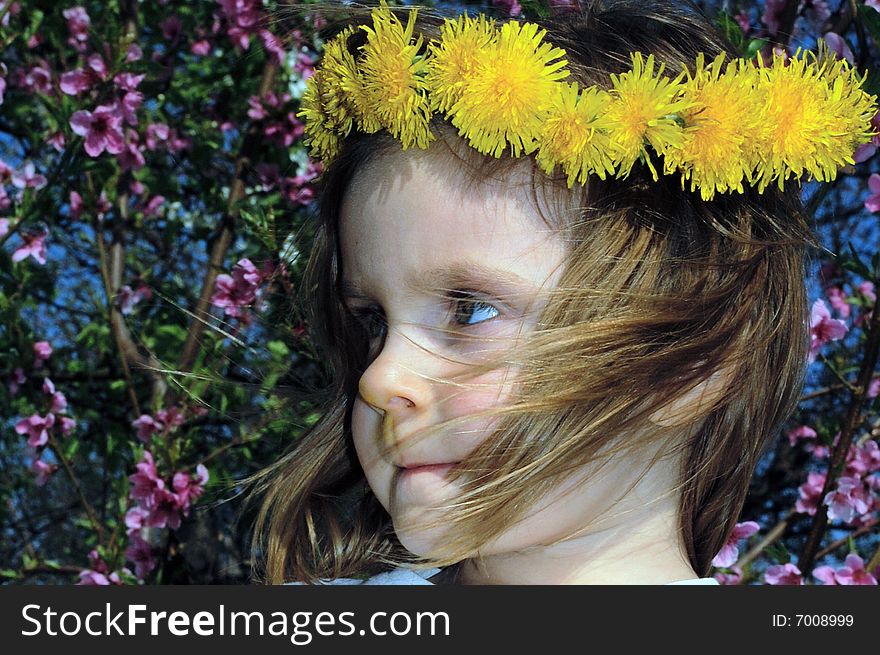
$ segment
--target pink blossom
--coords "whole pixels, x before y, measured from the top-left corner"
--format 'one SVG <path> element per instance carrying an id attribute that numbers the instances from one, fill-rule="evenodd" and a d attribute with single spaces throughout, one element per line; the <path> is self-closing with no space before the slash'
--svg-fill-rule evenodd
<path id="1" fill-rule="evenodd" d="M 868 440 L 862 445 L 852 444 L 848 453 L 845 471 L 845 475 L 863 477 L 880 470 L 880 447 L 875 440 Z"/>
<path id="2" fill-rule="evenodd" d="M 743 573 L 741 567 L 734 566 L 730 568 L 730 573 L 716 572 L 713 577 L 722 585 L 738 585 L 742 581 Z"/>
<path id="3" fill-rule="evenodd" d="M 36 361 L 47 360 L 52 355 L 53 350 L 48 341 L 40 341 L 33 344 L 33 349 Z"/>
<path id="4" fill-rule="evenodd" d="M 873 282 L 868 281 L 864 281 L 858 285 L 857 290 L 866 300 L 872 304 L 876 302 L 877 299 Z"/>
<path id="5" fill-rule="evenodd" d="M 880 0 L 865 0 L 864 4 L 867 6 L 872 8 L 879 12 L 880 12 Z"/>
<path id="6" fill-rule="evenodd" d="M 52 402 L 51 406 L 50 411 L 54 413 L 60 413 L 66 410 L 68 405 L 66 398 L 62 392 L 55 392 L 52 396 Z"/>
<path id="7" fill-rule="evenodd" d="M 845 323 L 839 320 L 831 318 L 829 310 L 822 300 L 818 298 L 812 306 L 811 319 L 811 343 L 808 361 L 814 361 L 818 353 L 824 345 L 831 341 L 839 340 L 846 334 L 848 329 Z"/>
<path id="8" fill-rule="evenodd" d="M 165 202 L 165 197 L 161 195 L 156 195 L 149 199 L 149 200 L 144 207 L 144 215 L 147 217 L 155 217 L 159 216 L 160 210 Z"/>
<path id="9" fill-rule="evenodd" d="M 19 420 L 15 426 L 15 431 L 20 435 L 28 434 L 28 445 L 36 448 L 45 446 L 48 442 L 48 430 L 54 425 L 55 417 L 51 412 L 44 417 L 34 414 L 27 418 Z"/>
<path id="10" fill-rule="evenodd" d="M 42 389 L 45 394 L 51 395 L 55 393 L 56 389 L 54 384 L 50 378 L 44 378 Z"/>
<path id="11" fill-rule="evenodd" d="M 790 445 L 793 446 L 801 439 L 815 439 L 818 437 L 816 431 L 809 426 L 803 425 L 788 432 L 787 435 Z"/>
<path id="12" fill-rule="evenodd" d="M 294 71 L 300 75 L 301 79 L 308 80 L 314 73 L 314 67 L 316 63 L 316 57 L 305 50 L 301 50 L 297 55 L 294 65 Z"/>
<path id="13" fill-rule="evenodd" d="M 51 135 L 46 138 L 46 143 L 52 146 L 55 150 L 59 152 L 63 152 L 66 146 L 66 138 L 63 132 L 58 131 Z"/>
<path id="14" fill-rule="evenodd" d="M 249 259 L 243 258 L 233 268 L 232 275 L 222 274 L 217 277 L 215 284 L 215 291 L 211 299 L 213 305 L 224 308 L 225 314 L 239 318 L 242 314 L 242 308 L 255 302 L 257 289 L 262 280 L 260 273 Z"/>
<path id="15" fill-rule="evenodd" d="M 815 515 L 818 504 L 820 498 L 824 487 L 826 477 L 825 473 L 809 472 L 805 483 L 798 488 L 799 498 L 796 502 L 795 508 L 797 512 L 811 515 Z"/>
<path id="16" fill-rule="evenodd" d="M 250 108 L 246 114 L 253 120 L 264 120 L 268 115 L 259 96 L 253 95 L 248 98 L 248 103 Z"/>
<path id="17" fill-rule="evenodd" d="M 180 409 L 176 406 L 172 406 L 166 409 L 159 409 L 156 414 L 156 419 L 163 425 L 163 429 L 171 431 L 183 424 L 185 420 L 184 416 Z"/>
<path id="18" fill-rule="evenodd" d="M 851 308 L 846 301 L 846 295 L 840 287 L 834 286 L 825 290 L 826 295 L 829 300 L 832 307 L 844 319 L 849 317 Z"/>
<path id="19" fill-rule="evenodd" d="M 226 20 L 227 26 L 227 35 L 240 49 L 248 49 L 251 35 L 256 33 L 259 19 L 259 10 L 256 4 L 256 0 L 215 0 L 221 7 L 223 16 Z"/>
<path id="20" fill-rule="evenodd" d="M 8 209 L 11 205 L 11 201 L 4 187 L 0 185 L 0 210 L 4 210 Z M 8 220 L 7 222 L 7 230 L 8 228 Z"/>
<path id="21" fill-rule="evenodd" d="M 153 550 L 149 543 L 136 533 L 130 533 L 130 544 L 125 553 L 126 559 L 134 564 L 135 568 L 135 575 L 138 579 L 142 579 L 152 571 L 156 565 L 156 561 L 153 555 Z"/>
<path id="22" fill-rule="evenodd" d="M 152 297 L 152 292 L 148 286 L 142 284 L 134 291 L 128 284 L 121 287 L 117 293 L 116 302 L 120 310 L 123 315 L 128 315 L 132 313 L 134 306 L 144 299 L 148 299 Z"/>
<path id="23" fill-rule="evenodd" d="M 107 64 L 99 54 L 95 53 L 89 56 L 87 60 L 88 68 L 96 74 L 101 81 L 106 80 L 109 70 L 108 72 Z"/>
<path id="24" fill-rule="evenodd" d="M 147 148 L 151 151 L 156 150 L 160 141 L 163 142 L 169 138 L 170 133 L 170 129 L 168 125 L 160 123 L 153 123 L 147 126 L 145 139 Z"/>
<path id="25" fill-rule="evenodd" d="M 259 35 L 263 43 L 264 48 L 271 56 L 278 65 L 283 65 L 286 58 L 286 51 L 280 38 L 266 29 L 260 29 Z"/>
<path id="26" fill-rule="evenodd" d="M 850 553 L 846 558 L 843 566 L 835 571 L 831 566 L 827 566 L 817 567 L 814 571 L 814 576 L 827 585 L 879 585 L 876 577 L 866 570 L 863 559 L 857 553 Z"/>
<path id="27" fill-rule="evenodd" d="M 124 149 L 117 158 L 122 171 L 133 170 L 139 170 L 145 166 L 145 159 L 139 143 L 139 137 L 136 131 L 129 129 L 127 131 L 127 138 Z"/>
<path id="28" fill-rule="evenodd" d="M 111 584 L 110 581 L 106 575 L 92 570 L 84 570 L 80 572 L 80 580 L 79 585 L 89 585 L 106 586 Z"/>
<path id="29" fill-rule="evenodd" d="M 137 435 L 138 439 L 145 443 L 149 443 L 152 435 L 161 432 L 162 428 L 161 424 L 154 420 L 152 416 L 147 414 L 143 414 L 132 422 L 132 427 L 137 428 Z"/>
<path id="30" fill-rule="evenodd" d="M 62 13 L 67 21 L 67 25 L 71 41 L 84 42 L 88 40 L 88 32 L 91 25 L 90 18 L 84 7 L 80 6 L 65 9 Z"/>
<path id="31" fill-rule="evenodd" d="M 22 368 L 20 367 L 16 367 L 8 383 L 8 388 L 11 395 L 16 395 L 21 385 L 26 382 L 26 377 Z"/>
<path id="32" fill-rule="evenodd" d="M 141 48 L 137 44 L 133 43 L 129 47 L 126 54 L 126 63 L 129 63 L 140 60 L 143 56 L 143 52 Z"/>
<path id="33" fill-rule="evenodd" d="M 737 560 L 739 552 L 737 545 L 739 541 L 749 538 L 759 530 L 760 526 L 754 520 L 741 523 L 737 523 L 734 529 L 728 538 L 725 544 L 712 561 L 713 566 L 721 568 L 725 568 L 734 564 Z"/>
<path id="34" fill-rule="evenodd" d="M 816 567 L 813 571 L 813 576 L 825 585 L 838 585 L 833 567 L 827 565 Z"/>
<path id="35" fill-rule="evenodd" d="M 137 463 L 136 468 L 137 472 L 129 477 L 132 487 L 130 494 L 131 498 L 143 501 L 143 505 L 150 510 L 154 495 L 154 492 L 164 490 L 165 484 L 163 480 L 159 477 L 153 457 L 149 450 L 145 450 L 141 461 Z"/>
<path id="36" fill-rule="evenodd" d="M 207 469 L 202 463 L 196 466 L 196 475 L 191 475 L 181 472 L 177 472 L 173 477 L 172 486 L 177 494 L 180 505 L 184 512 L 187 512 L 192 501 L 201 496 L 204 491 L 204 485 L 209 481 L 209 474 Z"/>
<path id="37" fill-rule="evenodd" d="M 210 54 L 211 50 L 211 44 L 209 40 L 205 39 L 201 39 L 194 42 L 191 46 L 191 52 L 198 56 L 206 56 Z"/>
<path id="38" fill-rule="evenodd" d="M 871 141 L 858 146 L 852 156 L 855 164 L 858 164 L 868 160 L 873 157 L 876 152 L 877 147 Z M 870 211 L 876 211 L 874 208 Z"/>
<path id="39" fill-rule="evenodd" d="M 70 217 L 75 220 L 80 219 L 84 204 L 81 196 L 76 190 L 72 190 L 69 195 Z"/>
<path id="40" fill-rule="evenodd" d="M 51 95 L 52 91 L 52 85 L 51 74 L 47 65 L 33 65 L 21 80 L 21 85 L 31 93 L 40 93 L 46 95 Z"/>
<path id="41" fill-rule="evenodd" d="M 30 231 L 21 233 L 23 244 L 13 252 L 12 259 L 13 262 L 18 262 L 23 260 L 30 256 L 40 264 L 46 264 L 47 250 L 45 244 L 45 240 L 48 236 L 48 229 L 42 226 Z"/>
<path id="42" fill-rule="evenodd" d="M 136 91 L 138 87 L 145 77 L 145 74 L 136 75 L 129 72 L 123 72 L 116 75 L 113 80 L 117 87 L 125 91 L 132 92 Z"/>
<path id="43" fill-rule="evenodd" d="M 508 16 L 514 17 L 520 15 L 522 11 L 522 7 L 517 0 L 492 0 L 493 5 L 507 9 Z"/>
<path id="44" fill-rule="evenodd" d="M 40 459 L 35 459 L 30 467 L 35 476 L 35 483 L 39 488 L 45 485 L 50 477 L 59 469 L 58 465 L 48 464 Z"/>
<path id="45" fill-rule="evenodd" d="M 804 584 L 801 572 L 798 567 L 791 563 L 787 563 L 784 565 L 774 565 L 769 567 L 765 573 L 765 582 L 770 585 L 802 585 Z"/>
<path id="46" fill-rule="evenodd" d="M 128 509 L 125 516 L 124 520 L 128 534 L 131 535 L 146 526 L 146 521 L 149 515 L 149 511 L 143 507 L 139 506 L 135 506 Z"/>
<path id="47" fill-rule="evenodd" d="M 79 95 L 89 90 L 94 84 L 98 82 L 98 78 L 91 70 L 85 69 L 77 69 L 63 73 L 61 76 L 59 85 L 62 92 L 68 95 L 75 96 Z"/>
<path id="48" fill-rule="evenodd" d="M 176 494 L 163 488 L 161 489 L 155 489 L 149 501 L 149 513 L 146 519 L 146 527 L 161 528 L 167 527 L 173 529 L 179 528 L 181 523 L 181 512 L 182 508 L 180 500 Z"/>
<path id="49" fill-rule="evenodd" d="M 19 172 L 13 172 L 12 177 L 12 182 L 15 187 L 21 189 L 29 188 L 40 189 L 47 185 L 47 178 L 41 174 L 36 173 L 35 165 L 31 161 L 27 161 L 22 167 Z"/>
<path id="50" fill-rule="evenodd" d="M 868 178 L 868 187 L 872 195 L 869 196 L 864 202 L 865 208 L 872 212 L 880 211 L 880 174 L 874 173 Z"/>
<path id="51" fill-rule="evenodd" d="M 828 47 L 838 55 L 838 57 L 847 60 L 852 66 L 854 63 L 854 56 L 848 44 L 842 36 L 834 32 L 828 32 L 823 37 Z"/>
<path id="52" fill-rule="evenodd" d="M 0 239 L 6 236 L 9 232 L 9 219 L 5 218 L 0 218 Z"/>
<path id="53" fill-rule="evenodd" d="M 76 426 L 76 422 L 72 417 L 62 416 L 60 420 L 61 420 L 61 430 L 63 436 L 69 436 L 70 433 L 72 433 Z"/>
<path id="54" fill-rule="evenodd" d="M 116 106 L 127 124 L 134 126 L 138 126 L 137 111 L 143 103 L 144 98 L 143 94 L 137 91 L 131 91 L 125 93 L 121 101 L 116 102 Z"/>
<path id="55" fill-rule="evenodd" d="M 864 561 L 857 553 L 850 553 L 845 560 L 845 566 L 837 570 L 835 574 L 838 584 L 843 585 L 878 585 L 877 579 L 869 572 L 865 570 Z"/>
<path id="56" fill-rule="evenodd" d="M 73 130 L 77 135 L 85 137 L 85 150 L 90 157 L 98 157 L 105 149 L 108 153 L 116 155 L 122 152 L 125 146 L 124 137 L 122 133 L 122 117 L 115 106 L 101 105 L 93 112 L 81 110 L 74 113 L 69 121 Z"/>
<path id="57" fill-rule="evenodd" d="M 840 520 L 846 523 L 851 523 L 858 517 L 865 514 L 870 510 L 871 498 L 862 481 L 856 477 L 842 476 L 837 481 L 837 489 L 830 492 L 824 498 L 823 503 L 828 506 L 827 515 L 830 520 Z"/>

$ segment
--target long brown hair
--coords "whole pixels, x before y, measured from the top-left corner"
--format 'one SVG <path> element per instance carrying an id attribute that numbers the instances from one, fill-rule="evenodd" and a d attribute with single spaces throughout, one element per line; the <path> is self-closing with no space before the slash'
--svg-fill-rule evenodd
<path id="1" fill-rule="evenodd" d="M 505 179 L 514 167 L 531 167 L 531 196 L 550 226 L 564 235 L 568 248 L 560 281 L 548 295 L 532 332 L 502 359 L 483 366 L 516 366 L 517 394 L 506 406 L 486 413 L 498 420 L 488 438 L 460 465 L 464 492 L 444 518 L 452 536 L 425 564 L 448 565 L 467 559 L 523 516 L 530 506 L 575 470 L 615 454 L 653 448 L 679 457 L 679 531 L 685 551 L 696 574 L 704 576 L 736 522 L 759 456 L 794 409 L 802 387 L 809 341 L 805 273 L 806 246 L 817 245 L 794 189 L 724 194 L 706 203 L 671 176 L 653 182 L 648 171 L 636 169 L 626 180 L 595 180 L 569 191 L 564 179 L 543 175 L 531 160 L 487 160 L 461 145 L 451 126 L 437 121 L 434 127 L 441 139 L 431 149 L 458 159 L 474 184 Z M 350 439 L 350 414 L 358 380 L 372 357 L 340 301 L 339 209 L 355 174 L 400 146 L 386 135 L 351 135 L 321 183 L 319 229 L 301 295 L 308 306 L 313 339 L 326 359 L 331 375 L 319 421 L 288 454 L 253 479 L 256 493 L 264 495 L 255 528 L 254 556 L 263 565 L 259 575 L 269 583 L 370 574 L 402 562 L 416 561 L 397 542 L 389 518 L 366 485 Z M 582 85 L 609 86 L 609 74 L 628 70 L 632 51 L 651 53 L 674 75 L 702 51 L 709 58 L 728 48 L 709 20 L 683 3 L 652 0 L 595 0 L 544 23 L 548 39 L 566 51 L 572 78 Z M 723 381 L 723 390 L 682 422 L 645 430 L 649 417 L 713 376 Z M 420 26 L 424 35 L 435 33 L 437 21 L 428 18 Z M 349 46 L 356 54 L 357 34 Z"/>

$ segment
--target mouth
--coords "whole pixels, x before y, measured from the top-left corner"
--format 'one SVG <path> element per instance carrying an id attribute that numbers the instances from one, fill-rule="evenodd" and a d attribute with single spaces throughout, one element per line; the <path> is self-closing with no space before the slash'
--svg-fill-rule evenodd
<path id="1" fill-rule="evenodd" d="M 405 477 L 412 477 L 420 475 L 433 475 L 443 477 L 457 462 L 450 462 L 446 463 L 440 463 L 418 464 L 403 466 L 398 467 L 400 476 Z"/>

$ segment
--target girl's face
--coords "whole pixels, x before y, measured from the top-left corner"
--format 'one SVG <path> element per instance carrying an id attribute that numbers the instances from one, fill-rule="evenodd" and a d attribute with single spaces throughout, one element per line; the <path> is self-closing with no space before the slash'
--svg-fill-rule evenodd
<path id="1" fill-rule="evenodd" d="M 519 332 L 534 325 L 540 293 L 557 283 L 565 250 L 561 237 L 552 234 L 521 192 L 480 184 L 467 191 L 448 163 L 422 151 L 384 157 L 356 176 L 344 198 L 340 219 L 343 301 L 372 335 L 371 349 L 375 357 L 361 377 L 352 415 L 352 432 L 357 454 L 371 488 L 390 515 L 400 542 L 416 555 L 428 555 L 443 536 L 443 527 L 427 529 L 425 524 L 443 517 L 440 507 L 459 493 L 458 485 L 445 479 L 450 467 L 468 455 L 491 431 L 487 423 L 471 421 L 445 432 L 415 439 L 418 432 L 447 419 L 466 416 L 504 401 L 514 373 L 508 369 L 465 379 L 469 362 L 514 346 Z M 584 509 L 561 508 L 557 507 L 526 520 L 499 541 L 499 550 L 522 548 L 576 530 L 584 519 Z M 444 333 L 444 328 L 466 333 L 467 339 Z M 449 384 L 448 379 L 462 379 L 463 384 Z"/>

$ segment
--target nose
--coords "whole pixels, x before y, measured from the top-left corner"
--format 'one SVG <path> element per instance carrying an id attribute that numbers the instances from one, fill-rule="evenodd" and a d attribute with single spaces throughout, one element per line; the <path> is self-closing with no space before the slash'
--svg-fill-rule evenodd
<path id="1" fill-rule="evenodd" d="M 431 383 L 427 368 L 430 355 L 404 335 L 390 330 L 381 351 L 364 372 L 359 381 L 359 394 L 366 403 L 384 415 L 390 414 L 395 423 L 399 423 L 408 413 L 417 412 L 427 407 L 429 403 Z"/>

